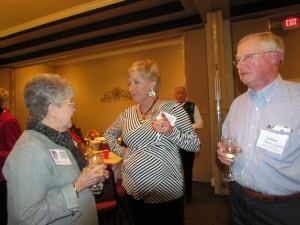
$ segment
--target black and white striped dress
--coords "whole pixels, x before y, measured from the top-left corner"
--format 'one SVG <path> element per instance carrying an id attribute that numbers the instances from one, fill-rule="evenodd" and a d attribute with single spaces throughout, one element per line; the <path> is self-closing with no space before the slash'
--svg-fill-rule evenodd
<path id="1" fill-rule="evenodd" d="M 200 141 L 197 135 L 193 129 L 189 118 L 182 106 L 175 101 L 168 100 L 158 109 L 176 117 L 176 121 L 174 125 L 172 134 L 169 136 L 162 135 L 161 142 L 165 145 L 161 146 L 154 145 L 157 139 L 157 132 L 153 130 L 150 119 L 143 124 L 139 122 L 136 106 L 132 106 L 124 111 L 108 129 L 105 133 L 106 140 L 108 141 L 110 147 L 114 153 L 120 155 L 124 147 L 118 144 L 117 138 L 123 133 L 123 140 L 129 148 L 127 153 L 124 158 L 122 170 L 123 185 L 128 194 L 132 195 L 137 200 L 143 199 L 147 203 L 157 203 L 170 201 L 178 198 L 183 195 L 183 182 L 181 172 L 181 163 L 179 149 L 184 149 L 191 152 L 198 152 L 200 148 Z"/>

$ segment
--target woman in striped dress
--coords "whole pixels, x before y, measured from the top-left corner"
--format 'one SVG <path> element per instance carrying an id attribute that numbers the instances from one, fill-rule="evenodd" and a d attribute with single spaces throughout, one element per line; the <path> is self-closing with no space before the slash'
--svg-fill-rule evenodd
<path id="1" fill-rule="evenodd" d="M 181 172 L 181 163 L 179 149 L 184 149 L 191 152 L 198 152 L 200 148 L 200 140 L 191 125 L 188 115 L 181 105 L 175 101 L 160 99 L 157 95 L 160 85 L 160 74 L 157 64 L 151 60 L 142 61 L 136 62 L 127 70 L 129 90 L 133 99 L 137 104 L 125 110 L 108 129 L 105 133 L 106 138 L 112 151 L 124 159 L 122 169 L 123 185 L 129 196 L 129 200 L 133 219 L 135 225 L 184 224 L 183 193 L 183 182 Z M 150 119 L 156 116 L 163 111 L 162 118 L 164 119 L 154 122 Z M 160 133 L 161 140 L 162 145 L 159 146 L 155 144 L 157 140 L 157 132 Z M 127 147 L 120 145 L 117 139 L 122 134 L 123 140 Z"/>

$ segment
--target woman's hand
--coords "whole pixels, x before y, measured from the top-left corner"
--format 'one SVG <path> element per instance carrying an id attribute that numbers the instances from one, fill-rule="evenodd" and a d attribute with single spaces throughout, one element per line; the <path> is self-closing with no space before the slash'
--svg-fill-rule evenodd
<path id="1" fill-rule="evenodd" d="M 168 136 L 173 132 L 173 128 L 170 123 L 165 114 L 163 112 L 162 114 L 163 120 L 154 121 L 150 122 L 152 123 L 152 128 L 156 131 L 162 133 L 167 136 Z"/>
<path id="2" fill-rule="evenodd" d="M 107 170 L 105 170 L 107 166 L 108 165 L 103 164 L 95 166 L 93 169 L 87 169 L 89 168 L 85 167 L 74 183 L 74 184 L 76 187 L 78 193 L 88 187 L 99 182 L 104 182 L 109 176 L 109 171 Z M 101 173 L 99 173 L 99 171 L 104 171 Z"/>
<path id="3" fill-rule="evenodd" d="M 121 153 L 121 156 L 123 159 L 128 151 L 128 148 L 125 147 L 125 149 L 124 147 Z"/>

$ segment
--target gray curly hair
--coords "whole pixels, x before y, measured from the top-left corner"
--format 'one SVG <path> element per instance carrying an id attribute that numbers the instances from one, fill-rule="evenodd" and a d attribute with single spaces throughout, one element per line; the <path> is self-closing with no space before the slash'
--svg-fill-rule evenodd
<path id="1" fill-rule="evenodd" d="M 68 83 L 66 79 L 63 78 L 56 74 L 42 74 L 36 76 L 32 79 L 26 83 L 23 91 L 23 95 L 26 106 L 29 110 L 31 119 L 36 120 L 40 120 L 44 119 L 47 113 L 48 107 L 51 103 L 55 104 L 59 107 L 61 107 L 63 100 L 70 96 L 74 96 L 75 92 L 74 88 Z"/>

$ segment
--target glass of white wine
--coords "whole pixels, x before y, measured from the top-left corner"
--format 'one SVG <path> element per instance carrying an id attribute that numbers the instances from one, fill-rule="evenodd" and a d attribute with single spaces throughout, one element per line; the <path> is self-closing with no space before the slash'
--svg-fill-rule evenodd
<path id="1" fill-rule="evenodd" d="M 104 157 L 102 153 L 97 153 L 99 154 L 88 155 L 87 161 L 88 159 L 88 164 L 87 169 L 89 170 L 93 169 L 96 165 L 100 165 L 104 163 Z M 99 182 L 89 187 L 90 190 L 94 192 L 98 192 L 102 190 L 103 188 L 103 183 Z M 103 168 L 98 171 L 99 174 L 102 174 L 104 169 Z"/>
<path id="2" fill-rule="evenodd" d="M 155 110 L 157 111 L 153 111 L 152 114 L 151 121 L 154 122 L 154 126 L 161 126 L 157 124 L 157 122 L 162 121 L 163 121 L 162 112 L 163 111 Z M 160 140 L 162 134 L 161 133 L 157 131 L 157 141 L 155 143 L 156 146 L 163 146 L 163 144 Z"/>
<path id="3" fill-rule="evenodd" d="M 239 147 L 237 142 L 237 138 L 231 135 L 227 134 L 223 134 L 221 139 L 222 145 L 221 150 L 225 152 L 227 158 L 231 158 L 232 159 L 236 158 L 238 154 L 240 151 L 240 147 Z M 229 167 L 229 174 L 224 175 L 223 178 L 224 180 L 229 181 L 235 181 L 239 179 L 239 177 L 233 174 L 233 162 Z"/>

